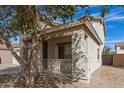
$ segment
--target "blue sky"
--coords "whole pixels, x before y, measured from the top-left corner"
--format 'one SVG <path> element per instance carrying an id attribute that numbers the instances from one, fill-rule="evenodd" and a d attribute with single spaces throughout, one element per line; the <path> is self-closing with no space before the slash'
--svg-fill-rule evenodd
<path id="1" fill-rule="evenodd" d="M 106 46 L 110 47 L 110 49 L 111 47 L 113 52 L 115 49 L 115 42 L 123 42 L 124 40 L 124 8 L 118 7 L 119 6 L 114 6 L 109 10 L 111 11 L 107 14 L 106 14 L 105 18 L 106 32 L 106 36 L 105 40 Z M 90 6 L 91 12 L 92 10 L 91 15 L 94 16 L 100 16 L 100 13 L 101 7 L 97 8 L 93 7 L 95 6 Z M 79 13 L 78 11 L 74 17 L 77 18 L 78 18 L 83 15 L 83 10 L 80 10 Z"/>

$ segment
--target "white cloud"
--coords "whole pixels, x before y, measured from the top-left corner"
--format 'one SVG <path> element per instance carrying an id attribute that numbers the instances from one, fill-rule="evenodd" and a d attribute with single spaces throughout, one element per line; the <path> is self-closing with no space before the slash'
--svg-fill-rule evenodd
<path id="1" fill-rule="evenodd" d="M 117 9 L 113 9 L 112 11 L 105 16 L 106 22 L 110 21 L 123 20 L 124 19 L 124 15 L 122 15 L 122 11 L 123 13 L 122 9 L 121 11 Z M 91 16 L 100 16 L 100 12 L 96 12 L 96 13 L 91 14 Z"/>
<path id="2" fill-rule="evenodd" d="M 108 44 L 113 44 L 117 42 L 124 42 L 124 39 L 119 39 L 121 40 L 106 40 L 105 43 Z"/>
<path id="3" fill-rule="evenodd" d="M 111 11 L 113 12 L 109 14 L 108 14 L 104 17 L 109 18 L 116 16 L 120 14 L 120 12 Z"/>
<path id="4" fill-rule="evenodd" d="M 100 13 L 98 12 L 96 13 L 91 14 L 91 16 L 100 16 Z"/>
<path id="5" fill-rule="evenodd" d="M 123 12 L 121 11 L 113 11 L 113 12 L 105 16 L 106 20 L 106 22 L 111 21 L 119 20 L 123 20 L 124 19 L 124 15 L 120 14 Z"/>
<path id="6" fill-rule="evenodd" d="M 111 29 L 115 27 L 115 25 L 108 24 L 107 27 L 107 28 Z"/>
<path id="7" fill-rule="evenodd" d="M 117 17 L 113 17 L 106 19 L 106 22 L 111 21 L 120 20 L 124 20 L 124 16 L 115 16 Z"/>

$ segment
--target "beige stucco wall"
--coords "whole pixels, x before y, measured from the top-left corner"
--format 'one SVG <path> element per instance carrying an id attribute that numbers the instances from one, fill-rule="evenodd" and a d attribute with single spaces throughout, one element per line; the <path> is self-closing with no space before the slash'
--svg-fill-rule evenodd
<path id="1" fill-rule="evenodd" d="M 96 42 L 92 41 L 94 40 L 90 38 L 92 37 L 88 37 L 88 56 L 89 62 L 88 60 L 90 67 L 90 73 L 92 73 L 98 68 L 102 65 L 102 59 L 101 61 L 102 55 L 102 48 L 101 50 L 100 47 Z M 99 53 L 100 55 L 99 59 L 97 59 L 98 51 L 99 48 L 100 50 Z"/>
<path id="2" fill-rule="evenodd" d="M 48 40 L 48 59 L 57 59 L 58 57 L 58 50 L 57 43 L 62 43 L 71 42 L 71 36 L 66 36 L 68 37 L 64 37 L 56 38 Z"/>
<path id="3" fill-rule="evenodd" d="M 105 36 L 104 27 L 101 23 L 97 22 L 93 22 L 95 21 L 91 22 L 92 24 L 92 25 L 96 31 L 103 44 L 99 45 L 92 39 L 90 38 L 92 37 L 88 37 L 88 56 L 90 60 L 91 69 L 91 73 L 95 71 L 96 69 L 102 65 L 102 56 L 103 50 L 105 43 L 104 44 Z M 99 49 L 100 57 L 99 61 L 97 58 L 97 56 L 98 54 L 96 53 L 98 53 L 97 50 L 98 49 Z"/>
<path id="4" fill-rule="evenodd" d="M 11 53 L 7 50 L 0 50 L 0 55 L 2 64 L 12 64 L 12 57 Z"/>
<path id="5" fill-rule="evenodd" d="M 86 29 L 82 27 L 80 30 L 74 31 L 73 35 L 72 36 L 72 60 L 74 64 L 73 71 L 74 78 L 75 77 L 80 78 L 80 81 L 84 80 L 88 80 L 89 79 L 89 75 L 88 72 L 89 74 L 88 61 L 88 56 L 87 58 L 88 54 L 88 48 L 87 44 L 88 46 L 87 38 L 85 38 L 86 34 Z"/>
<path id="6" fill-rule="evenodd" d="M 92 26 L 93 26 L 97 33 L 102 42 L 104 43 L 105 34 L 104 29 L 104 27 L 102 23 L 95 21 L 91 21 Z"/>
<path id="7" fill-rule="evenodd" d="M 120 47 L 116 47 L 116 54 L 124 54 L 124 50 L 120 49 Z"/>

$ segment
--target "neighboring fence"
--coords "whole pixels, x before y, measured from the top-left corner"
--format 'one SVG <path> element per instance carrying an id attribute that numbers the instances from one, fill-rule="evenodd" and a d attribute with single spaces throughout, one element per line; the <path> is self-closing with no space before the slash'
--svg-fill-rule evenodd
<path id="1" fill-rule="evenodd" d="M 111 54 L 109 55 L 103 55 L 103 65 L 107 65 L 120 66 L 124 67 L 124 54 Z"/>
<path id="2" fill-rule="evenodd" d="M 123 66 L 124 68 L 124 54 L 114 54 L 113 57 L 113 66 Z"/>
<path id="3" fill-rule="evenodd" d="M 113 55 L 112 54 L 110 55 L 103 55 L 103 65 L 113 65 Z"/>

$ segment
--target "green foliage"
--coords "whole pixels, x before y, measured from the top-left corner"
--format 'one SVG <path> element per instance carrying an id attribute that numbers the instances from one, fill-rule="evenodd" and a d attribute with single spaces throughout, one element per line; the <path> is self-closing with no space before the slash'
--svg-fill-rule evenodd
<path id="1" fill-rule="evenodd" d="M 16 15 L 12 17 L 11 26 L 13 30 L 19 31 L 20 34 L 29 34 L 33 28 L 34 30 L 35 28 L 34 24 L 35 26 L 36 23 L 35 22 L 36 18 L 34 17 L 36 17 L 33 11 L 35 10 L 33 7 L 32 5 L 32 7 L 28 6 L 16 6 L 16 10 L 14 11 L 16 11 Z M 31 9 L 32 8 L 34 9 Z"/>
<path id="2" fill-rule="evenodd" d="M 46 15 L 48 18 L 52 18 L 56 20 L 56 18 L 61 18 L 63 21 L 64 23 L 66 19 L 70 18 L 76 13 L 77 7 L 78 6 L 74 6 L 68 5 L 69 6 L 60 5 L 56 5 L 52 6 L 46 5 L 48 6 L 38 6 L 38 11 L 42 14 Z"/>
<path id="3" fill-rule="evenodd" d="M 12 18 L 10 17 L 14 16 L 15 12 L 15 6 L 0 6 L 0 36 L 6 40 L 8 40 L 12 37 L 16 37 L 15 33 L 13 32 L 15 31 L 11 31 L 11 30 L 10 26 L 9 26 Z"/>
<path id="4" fill-rule="evenodd" d="M 104 54 L 110 54 L 111 52 L 111 48 L 110 48 L 106 46 L 105 46 L 104 50 Z"/>
<path id="5" fill-rule="evenodd" d="M 106 13 L 109 13 L 110 11 L 108 6 L 103 6 L 101 13 L 101 17 L 104 17 Z M 110 7 L 111 7 L 111 6 L 110 5 Z"/>

